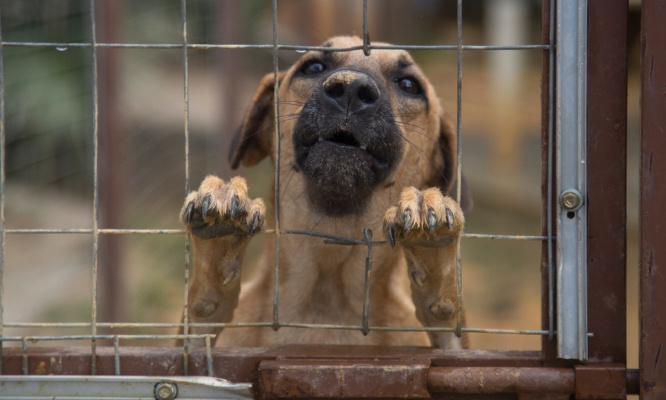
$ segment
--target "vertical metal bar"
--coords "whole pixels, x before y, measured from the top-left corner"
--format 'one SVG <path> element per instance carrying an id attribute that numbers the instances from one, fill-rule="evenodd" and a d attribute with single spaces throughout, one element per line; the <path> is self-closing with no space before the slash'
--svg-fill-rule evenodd
<path id="1" fill-rule="evenodd" d="M 366 260 L 365 271 L 364 303 L 362 319 L 362 333 L 366 336 L 369 332 L 369 318 L 370 296 L 370 277 L 372 266 L 372 231 L 368 228 L 364 228 L 364 236 L 367 245 L 368 253 Z"/>
<path id="2" fill-rule="evenodd" d="M 363 51 L 365 56 L 370 56 L 370 38 L 368 26 L 368 5 L 367 0 L 363 0 L 363 11 L 362 9 L 363 15 Z"/>
<path id="3" fill-rule="evenodd" d="M 642 4 L 641 23 L 641 123 L 640 228 L 641 245 L 640 256 L 640 389 L 640 398 L 644 400 L 663 399 L 666 391 L 666 357 L 660 354 L 666 350 L 666 313 L 664 307 L 666 303 L 666 274 L 663 268 L 666 264 L 666 214 L 663 209 L 666 202 L 666 114 L 666 43 L 666 30 L 663 25 L 666 20 L 666 11 L 664 1 L 644 0 Z"/>
<path id="4" fill-rule="evenodd" d="M 5 194 L 6 162 L 5 147 L 6 143 L 5 120 L 4 71 L 4 47 L 2 43 L 2 26 L 0 22 L 0 338 L 4 337 L 4 282 L 5 260 Z M 0 340 L 0 376 L 3 372 L 3 360 L 2 353 L 4 345 L 4 341 Z"/>
<path id="5" fill-rule="evenodd" d="M 588 203 L 592 205 L 587 211 L 587 256 L 588 290 L 588 309 L 593 311 L 588 314 L 588 330 L 595 335 L 589 338 L 588 351 L 590 359 L 611 359 L 615 362 L 624 362 L 627 356 L 626 347 L 626 280 L 627 154 L 627 94 L 628 8 L 626 0 L 588 0 L 588 58 L 587 165 L 588 180 L 587 191 Z"/>
<path id="6" fill-rule="evenodd" d="M 555 6 L 556 0 L 551 0 L 549 6 L 550 6 L 549 19 L 550 23 L 549 28 L 549 70 L 548 77 L 549 81 L 548 92 L 548 145 L 547 186 L 547 208 L 545 217 L 547 222 L 547 241 L 548 283 L 548 312 L 549 318 L 548 322 L 549 340 L 553 340 L 555 333 L 555 278 L 554 247 L 553 227 L 554 223 L 553 204 L 554 176 L 554 170 L 553 166 L 554 160 L 554 124 L 555 60 Z"/>
<path id="7" fill-rule="evenodd" d="M 97 289 L 98 267 L 99 222 L 99 174 L 98 167 L 99 161 L 98 157 L 99 149 L 99 113 L 98 80 L 97 49 L 96 36 L 95 13 L 95 0 L 90 0 L 89 2 L 91 45 L 91 57 L 93 104 L 93 194 L 93 250 L 92 273 L 92 296 L 91 329 L 92 338 L 91 343 L 91 374 L 95 376 L 97 372 L 96 357 L 97 312 Z"/>
<path id="8" fill-rule="evenodd" d="M 273 43 L 273 61 L 274 83 L 274 103 L 275 125 L 276 147 L 275 189 L 275 238 L 274 281 L 273 316 L 273 329 L 277 331 L 279 328 L 279 264 L 279 243 L 281 227 L 280 226 L 280 201 L 280 182 L 281 152 L 279 102 L 279 86 L 278 75 L 279 71 L 278 64 L 278 34 L 277 11 L 277 0 L 272 0 Z"/>
<path id="9" fill-rule="evenodd" d="M 181 0 L 181 11 L 183 38 L 182 47 L 183 66 L 184 118 L 185 154 L 185 191 L 187 195 L 190 190 L 189 151 L 189 85 L 187 40 L 187 0 Z M 183 325 L 183 331 L 184 335 L 189 335 L 189 265 L 190 253 L 189 236 L 186 241 L 184 277 L 184 302 Z M 183 367 L 184 375 L 188 376 L 189 352 L 189 347 L 188 340 L 183 340 Z"/>
<path id="10" fill-rule="evenodd" d="M 541 37 L 542 43 L 550 45 L 542 54 L 541 132 L 542 182 L 541 188 L 542 202 L 541 233 L 547 240 L 542 243 L 541 269 L 542 303 L 541 311 L 542 329 L 548 331 L 549 335 L 543 336 L 541 342 L 541 353 L 545 360 L 551 360 L 557 358 L 556 323 L 556 299 L 555 242 L 556 238 L 554 234 L 555 216 L 555 152 L 554 148 L 556 141 L 554 131 L 555 112 L 554 108 L 555 78 L 555 0 L 544 0 L 542 4 L 542 13 L 541 20 L 542 28 Z"/>
<path id="11" fill-rule="evenodd" d="M 119 339 L 117 335 L 114 335 L 113 339 L 114 349 L 114 372 L 116 376 L 120 375 L 120 365 L 119 344 Z"/>
<path id="12" fill-rule="evenodd" d="M 462 7 L 462 0 L 458 0 L 457 5 L 457 73 L 457 119 L 456 123 L 457 149 L 457 165 L 456 167 L 457 175 L 456 179 L 457 185 L 456 201 L 460 204 L 461 200 L 462 180 L 462 111 L 461 107 L 462 101 L 462 73 L 463 45 L 462 34 L 463 30 Z M 459 239 L 457 246 L 456 277 L 457 305 L 457 311 L 456 334 L 459 338 L 462 334 L 462 278 L 461 253 L 461 239 Z"/>
<path id="13" fill-rule="evenodd" d="M 120 160 L 124 154 L 124 143 L 123 114 L 120 110 L 120 87 L 119 83 L 120 67 L 122 65 L 121 52 L 110 49 L 98 49 L 97 60 L 98 70 L 99 116 L 98 124 L 99 134 L 99 199 L 100 227 L 120 227 L 123 223 L 123 205 L 126 198 L 127 169 Z M 113 322 L 122 321 L 124 308 L 122 257 L 125 239 L 122 235 L 101 235 L 99 239 L 99 302 L 98 319 Z M 124 12 L 124 0 L 97 0 L 96 7 L 101 19 L 96 21 L 96 30 L 97 40 L 104 42 L 117 42 L 120 38 L 120 21 Z"/>
<path id="14" fill-rule="evenodd" d="M 558 356 L 562 358 L 587 360 L 587 264 L 586 244 L 587 208 L 585 196 L 587 191 L 586 172 L 586 109 L 587 67 L 586 59 L 587 43 L 587 0 L 558 1 L 556 9 L 557 17 L 557 54 L 556 115 L 557 191 L 560 201 L 557 217 L 557 256 Z"/>
<path id="15" fill-rule="evenodd" d="M 208 376 L 213 377 L 214 375 L 213 368 L 213 364 L 211 348 L 211 335 L 206 335 L 205 338 L 206 354 L 207 368 L 208 372 Z"/>
<path id="16" fill-rule="evenodd" d="M 28 364 L 27 345 L 27 341 L 26 337 L 22 337 L 21 339 L 22 349 L 22 371 L 23 375 L 28 375 Z"/>

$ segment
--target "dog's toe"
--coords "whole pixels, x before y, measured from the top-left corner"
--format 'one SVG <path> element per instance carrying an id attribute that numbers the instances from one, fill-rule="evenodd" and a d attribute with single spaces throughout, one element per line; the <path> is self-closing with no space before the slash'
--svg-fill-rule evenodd
<path id="1" fill-rule="evenodd" d="M 442 194 L 437 188 L 431 188 L 421 191 L 413 187 L 403 189 L 398 205 L 389 209 L 384 216 L 384 234 L 391 245 L 395 246 L 396 241 L 405 244 L 436 246 L 448 244 L 460 235 L 464 224 L 464 217 L 459 205 L 451 198 Z"/>
<path id="2" fill-rule="evenodd" d="M 189 194 L 181 211 L 181 220 L 186 227 L 198 237 L 208 239 L 236 233 L 244 233 L 251 237 L 262 228 L 265 216 L 265 207 L 261 199 L 249 199 L 247 183 L 243 177 L 234 177 L 228 182 L 212 175 L 205 178 L 198 189 Z"/>
<path id="3" fill-rule="evenodd" d="M 450 300 L 441 299 L 430 306 L 430 310 L 434 317 L 441 320 L 447 320 L 453 317 L 455 313 L 455 306 Z"/>

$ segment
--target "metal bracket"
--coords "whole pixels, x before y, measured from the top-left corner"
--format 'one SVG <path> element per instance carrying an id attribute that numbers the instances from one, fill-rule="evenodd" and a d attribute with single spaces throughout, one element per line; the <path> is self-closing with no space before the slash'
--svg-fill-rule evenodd
<path id="1" fill-rule="evenodd" d="M 177 398 L 182 399 L 253 399 L 251 384 L 234 384 L 222 379 L 207 377 L 153 377 L 131 376 L 41 376 L 37 375 L 23 376 L 7 376 L 0 376 L 0 400 L 21 398 L 40 399 L 96 398 L 101 399 L 153 399 L 164 400 Z"/>
<path id="2" fill-rule="evenodd" d="M 429 363 L 368 359 L 347 360 L 335 359 L 286 359 L 273 361 L 264 361 L 260 363 L 256 390 L 263 399 L 278 398 L 418 398 L 430 398 L 427 384 Z"/>
<path id="3" fill-rule="evenodd" d="M 592 364 L 575 366 L 575 399 L 626 399 L 627 391 L 627 371 L 624 365 L 620 364 Z"/>

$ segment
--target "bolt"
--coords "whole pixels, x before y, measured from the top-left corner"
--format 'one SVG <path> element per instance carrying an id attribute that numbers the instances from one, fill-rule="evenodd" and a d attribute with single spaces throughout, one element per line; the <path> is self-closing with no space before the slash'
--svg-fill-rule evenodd
<path id="1" fill-rule="evenodd" d="M 563 192 L 560 197 L 561 206 L 570 211 L 574 211 L 578 209 L 582 206 L 582 195 L 576 189 L 570 189 Z"/>
<path id="2" fill-rule="evenodd" d="M 177 392 L 177 388 L 175 384 L 165 383 L 167 382 L 161 382 L 156 385 L 155 390 L 155 398 L 158 400 L 172 400 L 176 398 Z"/>

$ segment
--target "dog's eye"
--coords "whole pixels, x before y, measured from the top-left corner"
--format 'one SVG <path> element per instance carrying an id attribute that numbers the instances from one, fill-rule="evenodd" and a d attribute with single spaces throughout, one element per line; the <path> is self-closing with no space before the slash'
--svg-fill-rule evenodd
<path id="1" fill-rule="evenodd" d="M 418 95 L 423 93 L 422 87 L 416 79 L 408 77 L 399 78 L 395 80 L 400 90 L 413 95 Z"/>
<path id="2" fill-rule="evenodd" d="M 307 62 L 306 62 L 301 69 L 301 72 L 305 75 L 317 75 L 322 73 L 326 70 L 326 66 L 320 61 L 316 60 L 312 60 Z"/>

